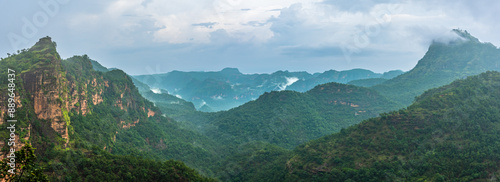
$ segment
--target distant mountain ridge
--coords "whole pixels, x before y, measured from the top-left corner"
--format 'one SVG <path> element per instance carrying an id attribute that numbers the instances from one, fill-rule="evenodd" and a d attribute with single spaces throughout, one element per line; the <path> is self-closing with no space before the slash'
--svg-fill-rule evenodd
<path id="1" fill-rule="evenodd" d="M 326 83 L 334 82 L 341 83 L 346 83 L 357 80 L 366 79 L 380 78 L 385 79 L 390 79 L 404 73 L 403 71 L 399 70 L 395 70 L 386 72 L 382 74 L 373 72 L 369 70 L 361 69 L 351 69 L 353 70 L 340 71 L 330 70 L 320 74 L 315 74 L 318 75 L 309 79 L 300 80 L 296 82 L 287 88 L 287 90 L 292 90 L 301 92 L 305 92 L 313 88 L 318 85 Z"/>
<path id="2" fill-rule="evenodd" d="M 398 70 L 387 72 L 383 74 L 375 73 L 369 70 L 357 69 L 342 71 L 338 71 L 332 70 L 321 73 L 312 74 L 305 72 L 298 72 L 278 71 L 271 74 L 244 74 L 235 68 L 226 68 L 217 72 L 189 72 L 173 71 L 165 74 L 145 75 L 133 76 L 138 80 L 154 88 L 167 90 L 169 94 L 178 96 L 190 102 L 194 103 L 197 109 L 203 108 L 215 111 L 226 110 L 230 109 L 255 99 L 266 92 L 284 90 L 293 90 L 303 92 L 307 91 L 318 85 L 331 82 L 345 83 L 354 80 L 369 78 L 385 78 L 390 79 L 404 72 Z"/>

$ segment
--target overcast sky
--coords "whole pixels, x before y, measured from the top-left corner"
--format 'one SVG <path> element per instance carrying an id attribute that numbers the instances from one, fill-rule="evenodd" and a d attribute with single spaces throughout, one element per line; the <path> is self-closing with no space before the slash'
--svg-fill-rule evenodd
<path id="1" fill-rule="evenodd" d="M 63 58 L 85 54 L 107 67 L 117 67 L 132 75 L 159 73 L 175 70 L 190 71 L 205 71 L 220 70 L 226 67 L 237 67 L 244 73 L 269 73 L 279 70 L 321 72 L 332 69 L 339 70 L 362 68 L 380 72 L 397 69 L 407 71 L 414 67 L 419 59 L 423 57 L 431 41 L 435 39 L 445 41 L 456 37 L 450 33 L 451 29 L 458 28 L 466 30 L 481 40 L 500 46 L 500 27 L 498 19 L 500 15 L 500 1 L 495 0 L 473 1 L 411 1 L 319 0 L 204 0 L 88 0 L 84 1 L 68 0 L 0 0 L 0 58 L 19 49 L 30 48 L 39 38 L 49 35 L 58 45 L 58 50 Z"/>

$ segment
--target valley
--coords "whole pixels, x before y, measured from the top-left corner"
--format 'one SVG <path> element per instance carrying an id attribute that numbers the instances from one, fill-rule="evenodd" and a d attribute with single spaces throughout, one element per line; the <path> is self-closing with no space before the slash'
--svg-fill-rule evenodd
<path id="1" fill-rule="evenodd" d="M 316 73 L 279 71 L 269 74 L 244 74 L 234 67 L 214 72 L 190 72 L 174 71 L 162 74 L 132 76 L 119 69 L 108 69 L 86 55 L 62 59 L 51 37 L 41 38 L 35 45 L 0 60 L 0 111 L 4 120 L 0 123 L 5 129 L 7 118 L 7 69 L 16 69 L 16 117 L 19 121 L 15 134 L 23 145 L 17 146 L 16 151 L 33 151 L 35 158 L 25 169 L 29 175 L 19 176 L 2 173 L 2 178 L 19 180 L 42 179 L 53 181 L 317 181 L 483 181 L 500 179 L 500 72 L 500 49 L 492 44 L 479 41 L 465 30 L 453 29 L 453 33 L 461 38 L 447 43 L 433 42 L 427 52 L 414 68 L 406 72 L 400 70 L 377 73 L 362 69 Z M 1 154 L 3 159 L 10 149 L 5 144 L 10 133 L 6 130 L 0 130 L 3 139 Z M 2 170 L 9 165 L 3 160 Z"/>

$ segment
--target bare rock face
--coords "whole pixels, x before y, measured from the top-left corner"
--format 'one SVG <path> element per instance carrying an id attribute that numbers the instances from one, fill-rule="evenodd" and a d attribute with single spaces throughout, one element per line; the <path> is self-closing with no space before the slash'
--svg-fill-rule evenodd
<path id="1" fill-rule="evenodd" d="M 148 116 L 148 117 L 155 116 L 156 113 L 150 109 L 148 109 L 148 114 L 147 112 Z"/>
<path id="2" fill-rule="evenodd" d="M 50 122 L 50 126 L 58 133 L 59 133 L 66 142 L 66 145 L 69 141 L 67 125 L 70 122 L 67 113 L 68 108 L 66 107 L 68 104 L 67 96 L 68 96 L 67 90 L 68 84 L 67 80 L 61 75 L 61 67 L 60 60 L 54 60 L 45 65 L 37 69 L 30 70 L 21 74 L 25 91 L 30 94 L 29 99 L 33 102 L 34 111 L 38 119 L 42 119 Z M 64 109 L 66 112 L 62 113 Z"/>
<path id="3" fill-rule="evenodd" d="M 43 148 L 49 143 L 56 142 L 64 148 L 69 147 L 69 132 L 74 132 L 71 128 L 71 117 L 75 114 L 87 115 L 94 112 L 93 107 L 102 104 L 111 107 L 116 107 L 124 111 L 134 111 L 131 117 L 125 117 L 124 121 L 120 120 L 120 116 L 116 116 L 116 121 L 110 120 L 105 122 L 116 122 L 121 130 L 125 130 L 135 126 L 139 123 L 157 115 L 161 115 L 161 111 L 141 97 L 130 78 L 122 71 L 116 71 L 106 74 L 94 71 L 88 57 L 82 56 L 74 59 L 62 60 L 55 49 L 55 44 L 48 37 L 42 39 L 34 46 L 17 57 L 8 58 L 6 62 L 22 65 L 16 72 L 16 105 L 18 109 L 24 109 L 29 115 L 22 127 L 17 125 L 16 131 L 23 131 L 23 136 L 16 136 L 16 150 L 24 146 L 22 142 L 43 137 L 49 141 L 38 145 Z M 0 115 L 3 119 L 7 111 L 7 95 L 4 90 L 0 90 Z M 5 157 L 7 153 L 0 151 L 0 159 Z M 0 147 L 5 145 L 4 141 L 0 141 Z M 107 149 L 111 150 L 113 146 L 107 145 Z M 33 125 L 33 121 L 42 124 Z M 5 121 L 0 120 L 0 125 Z M 113 141 L 117 140 L 114 136 Z"/>

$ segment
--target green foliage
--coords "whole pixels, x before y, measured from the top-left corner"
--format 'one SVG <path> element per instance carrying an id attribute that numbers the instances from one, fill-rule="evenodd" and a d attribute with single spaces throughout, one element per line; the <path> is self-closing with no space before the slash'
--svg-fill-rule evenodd
<path id="1" fill-rule="evenodd" d="M 16 70 L 16 92 L 22 105 L 16 112 L 17 124 L 16 135 L 26 137 L 30 126 L 30 141 L 37 150 L 28 145 L 17 154 L 23 171 L 20 176 L 7 177 L 17 181 L 44 181 L 47 174 L 52 181 L 215 181 L 201 175 L 216 177 L 224 181 L 465 181 L 497 179 L 500 174 L 500 123 L 500 72 L 490 72 L 454 82 L 446 86 L 426 91 L 426 89 L 449 83 L 455 79 L 492 69 L 498 69 L 499 50 L 490 44 L 480 42 L 465 31 L 455 31 L 465 39 L 446 44 L 435 42 L 415 69 L 402 75 L 400 71 L 389 72 L 382 75 L 365 70 L 355 70 L 350 74 L 333 71 L 312 75 L 303 72 L 245 75 L 234 69 L 225 69 L 220 72 L 175 72 L 140 79 L 149 83 L 169 85 L 169 90 L 185 89 L 190 85 L 197 88 L 186 92 L 190 100 L 202 101 L 195 96 L 206 98 L 244 98 L 238 102 L 263 93 L 258 99 L 228 111 L 213 113 L 196 112 L 193 104 L 166 93 L 156 94 L 150 91 L 150 87 L 116 69 L 109 70 L 85 55 L 61 60 L 56 51 L 56 44 L 47 37 L 28 50 L 24 50 L 1 61 L 0 72 L 5 72 L 9 68 Z M 70 142 L 66 145 L 60 133 L 52 128 L 52 120 L 39 120 L 34 111 L 33 90 L 41 91 L 46 95 L 57 89 L 57 99 L 52 100 L 61 106 L 62 121 L 66 121 Z M 373 89 L 335 83 L 319 85 L 305 93 L 286 91 L 265 93 L 263 91 L 276 89 L 276 84 L 291 76 L 305 79 L 289 89 L 301 89 L 334 79 L 344 82 L 361 78 L 376 78 L 368 80 L 358 80 L 350 83 L 365 86 L 375 85 Z M 378 118 L 367 119 L 411 103 L 413 97 L 422 93 L 414 104 L 405 109 L 381 114 Z M 28 85 L 41 74 L 45 85 Z M 6 90 L 6 74 L 0 74 L 0 89 Z M 2 129 L 0 137 L 8 138 L 9 133 Z M 5 94 L 0 94 L 0 102 L 5 102 Z M 389 97 L 402 104 L 396 104 L 383 96 Z M 246 88 L 262 86 L 257 91 Z M 161 75 L 176 79 L 160 79 Z M 180 123 L 163 115 L 176 118 Z M 2 169 L 8 167 L 3 162 Z"/>
<path id="2" fill-rule="evenodd" d="M 36 153 L 40 160 L 35 162 L 30 157 L 36 154 L 31 150 L 26 163 L 42 166 L 44 168 L 32 167 L 22 168 L 32 171 L 21 176 L 21 181 L 45 173 L 54 181 L 114 181 L 118 180 L 127 181 L 205 181 L 214 181 L 203 177 L 180 162 L 171 161 L 163 162 L 154 162 L 150 160 L 164 161 L 173 159 L 186 161 L 189 166 L 194 167 L 207 175 L 213 175 L 212 169 L 218 159 L 217 144 L 202 135 L 180 128 L 176 122 L 162 115 L 160 110 L 140 95 L 129 76 L 119 69 L 103 73 L 93 70 L 94 65 L 88 56 L 75 56 L 66 60 L 61 60 L 55 49 L 55 43 L 48 38 L 43 38 L 29 50 L 24 50 L 1 61 L 0 70 L 2 79 L 0 84 L 2 88 L 7 85 L 7 68 L 14 69 L 16 73 L 16 92 L 22 105 L 16 112 L 16 131 L 17 137 L 27 137 L 27 129 L 30 125 L 30 143 L 37 148 Z M 33 95 L 43 93 L 49 105 L 60 111 L 60 115 L 49 114 L 48 119 L 39 119 L 34 107 L 43 105 L 33 100 Z M 5 91 L 0 91 L 0 103 L 7 100 Z M 7 139 L 9 134 L 6 130 L 0 130 L 0 137 Z M 63 123 L 62 128 L 54 128 L 55 118 Z M 69 134 L 69 144 L 63 137 L 65 130 L 66 126 Z M 2 146 L 4 153 L 8 147 Z M 139 159 L 135 157 L 143 157 L 148 159 Z M 0 108 L 5 109 L 3 103 Z M 41 81 L 42 85 L 35 84 Z"/>
<path id="3" fill-rule="evenodd" d="M 101 72 L 105 72 L 110 71 L 105 67 L 101 65 L 101 64 L 94 60 L 89 59 L 91 63 L 94 70 L 97 71 Z M 85 56 L 87 57 L 89 56 L 85 55 L 84 54 L 84 58 Z"/>
<path id="4" fill-rule="evenodd" d="M 240 146 L 238 148 L 235 152 L 224 160 L 218 174 L 219 178 L 223 181 L 268 181 L 272 182 L 277 181 L 282 181 L 285 179 L 286 169 L 286 161 L 289 156 L 290 151 L 274 145 L 261 142 L 251 142 Z"/>
<path id="5" fill-rule="evenodd" d="M 348 84 L 363 87 L 369 87 L 383 83 L 389 79 L 379 78 L 369 78 L 371 79 L 366 79 L 354 80 L 347 83 Z"/>
<path id="6" fill-rule="evenodd" d="M 287 180 L 300 179 L 304 181 L 344 181 L 348 180 L 361 181 L 467 181 L 496 178 L 494 172 L 500 170 L 500 142 L 498 142 L 500 125 L 500 84 L 500 72 L 487 72 L 479 75 L 456 81 L 446 86 L 430 90 L 418 97 L 416 103 L 405 109 L 384 114 L 377 118 L 373 118 L 335 134 L 312 141 L 297 147 L 294 151 L 294 157 L 288 160 L 288 169 Z"/>
<path id="7" fill-rule="evenodd" d="M 37 162 L 37 158 L 34 151 L 35 150 L 30 144 L 26 143 L 20 150 L 15 152 L 15 159 L 16 169 L 13 174 L 8 172 L 11 168 L 8 163 L 10 163 L 9 158 L 5 158 L 1 161 L 0 166 L 0 179 L 7 181 L 15 181 L 13 182 L 22 181 L 35 181 L 39 182 L 48 181 L 48 177 L 43 172 L 43 168 L 38 166 Z"/>
<path id="8" fill-rule="evenodd" d="M 461 79 L 469 76 L 476 75 L 489 70 L 494 71 L 500 71 L 500 49 L 489 43 L 482 43 L 465 31 L 457 30 L 453 30 L 464 39 L 446 43 L 435 42 L 431 44 L 426 54 L 413 69 L 393 79 L 387 81 L 378 85 L 372 87 L 383 95 L 405 106 L 409 105 L 413 102 L 415 97 L 421 94 L 428 89 L 439 87 L 448 84 L 457 79 Z"/>
<path id="9" fill-rule="evenodd" d="M 104 151 L 95 148 L 90 152 L 83 153 L 81 150 L 59 151 L 56 154 L 57 158 L 47 165 L 47 172 L 53 174 L 50 181 L 202 181 L 207 182 L 216 180 L 208 178 L 202 176 L 194 170 L 188 167 L 182 162 L 170 160 L 161 162 L 129 156 L 114 155 Z"/>
<path id="10" fill-rule="evenodd" d="M 76 79 L 76 83 L 86 83 L 90 86 L 94 80 L 98 83 L 108 83 L 94 87 L 87 86 L 87 96 L 97 93 L 103 98 L 103 102 L 93 106 L 92 100 L 88 97 L 90 112 L 84 115 L 77 110 L 73 110 L 71 114 L 72 123 L 75 133 L 70 135 L 74 147 L 89 150 L 93 147 L 104 148 L 114 154 L 139 156 L 150 159 L 161 160 L 173 159 L 180 160 L 208 175 L 213 175 L 212 169 L 218 159 L 217 148 L 218 144 L 199 134 L 180 128 L 176 122 L 163 116 L 160 110 L 140 95 L 131 78 L 121 70 L 116 69 L 102 73 L 93 70 L 91 64 L 92 60 L 85 56 L 75 56 L 63 62 L 68 74 L 68 80 Z M 161 99 L 166 97 L 160 95 L 159 102 L 168 102 Z M 154 112 L 155 116 L 148 116 L 148 112 Z M 78 76 L 81 72 L 86 76 Z M 151 97 L 157 97 L 153 93 Z M 99 89 L 103 90 L 101 94 Z M 82 86 L 80 89 L 85 90 Z M 117 103 L 121 103 L 120 107 Z"/>
<path id="11" fill-rule="evenodd" d="M 365 119 L 376 116 L 380 113 L 386 111 L 396 108 L 395 104 L 389 101 L 375 91 L 365 88 L 335 83 L 320 85 L 305 93 L 301 93 L 293 91 L 286 91 L 266 93 L 256 100 L 225 112 L 221 112 L 210 114 L 205 114 L 207 119 L 200 121 L 185 121 L 192 122 L 196 126 L 203 128 L 202 132 L 220 142 L 225 143 L 240 144 L 253 141 L 263 141 L 290 149 L 304 142 L 338 131 L 343 128 L 356 124 Z"/>

